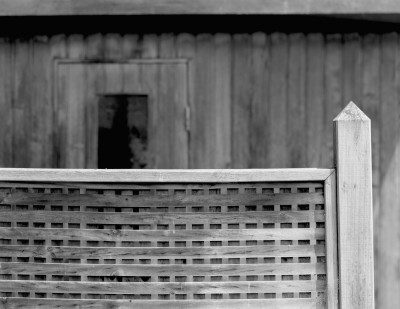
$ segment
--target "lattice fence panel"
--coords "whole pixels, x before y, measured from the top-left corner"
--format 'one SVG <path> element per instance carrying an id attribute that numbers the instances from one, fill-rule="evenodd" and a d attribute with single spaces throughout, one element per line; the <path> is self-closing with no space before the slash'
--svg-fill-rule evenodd
<path id="1" fill-rule="evenodd" d="M 88 184 L 66 183 L 4 183 L 0 184 L 0 294 L 3 306 L 17 297 L 22 308 L 30 308 L 33 304 L 39 308 L 72 308 L 81 305 L 85 308 L 132 308 L 135 304 L 142 308 L 259 308 L 269 305 L 273 308 L 324 308 L 326 292 L 325 204 L 323 183 L 315 182 L 219 184 Z"/>

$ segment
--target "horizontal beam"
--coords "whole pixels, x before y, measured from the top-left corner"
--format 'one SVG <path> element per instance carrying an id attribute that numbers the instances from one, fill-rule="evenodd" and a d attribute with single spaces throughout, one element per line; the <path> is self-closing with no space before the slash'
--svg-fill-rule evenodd
<path id="1" fill-rule="evenodd" d="M 211 0 L 95 0 L 0 0 L 0 16 L 50 16 L 73 15 L 133 15 L 148 14 L 152 15 L 163 14 L 215 14 L 219 15 L 226 14 L 393 14 L 400 13 L 400 2 L 396 0 L 385 0 L 381 1 L 371 0 L 358 1 L 340 0 L 333 1 L 327 0 Z"/>
<path id="2" fill-rule="evenodd" d="M 159 309 L 212 309 L 216 308 L 223 309 L 237 309 L 260 308 L 302 309 L 316 309 L 321 308 L 321 298 L 315 298 L 276 299 L 234 299 L 212 300 L 181 300 L 177 301 L 173 300 L 167 301 L 165 300 L 161 301 L 153 300 L 149 301 L 131 300 L 105 300 L 97 299 L 93 300 L 71 299 L 51 299 L 29 298 L 3 298 L 2 301 L 3 308 L 14 308 L 25 309 L 38 308 L 45 309 L 62 308 L 66 309 L 85 308 L 91 309 L 96 308 L 112 308 L 127 309 L 136 308 Z"/>
<path id="3" fill-rule="evenodd" d="M 147 183 L 157 182 L 168 183 L 221 183 L 254 182 L 306 181 L 323 181 L 334 171 L 330 169 L 301 168 L 297 169 L 253 169 L 193 170 L 106 170 L 80 169 L 24 169 L 2 168 L 0 171 L 0 181 L 43 182 L 85 182 L 108 183 L 116 182 Z"/>

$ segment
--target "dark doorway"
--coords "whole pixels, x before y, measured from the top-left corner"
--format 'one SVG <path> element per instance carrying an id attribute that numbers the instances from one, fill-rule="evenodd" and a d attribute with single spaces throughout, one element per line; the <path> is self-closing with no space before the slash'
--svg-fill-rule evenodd
<path id="1" fill-rule="evenodd" d="M 100 96 L 99 105 L 98 152 L 98 168 L 119 169 L 128 169 L 133 168 L 137 169 L 146 168 L 148 161 L 147 155 L 148 137 L 148 96 L 144 95 L 139 95 L 114 94 Z"/>

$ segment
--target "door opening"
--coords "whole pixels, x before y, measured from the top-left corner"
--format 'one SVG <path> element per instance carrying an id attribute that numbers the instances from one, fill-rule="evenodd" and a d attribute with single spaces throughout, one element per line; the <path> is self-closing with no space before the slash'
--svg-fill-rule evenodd
<path id="1" fill-rule="evenodd" d="M 146 168 L 148 164 L 147 150 L 148 146 L 148 95 L 122 94 L 107 94 L 100 96 L 99 102 L 99 111 L 98 115 L 99 119 L 98 136 L 98 168 L 103 169 L 130 169 L 132 168 L 137 169 Z"/>

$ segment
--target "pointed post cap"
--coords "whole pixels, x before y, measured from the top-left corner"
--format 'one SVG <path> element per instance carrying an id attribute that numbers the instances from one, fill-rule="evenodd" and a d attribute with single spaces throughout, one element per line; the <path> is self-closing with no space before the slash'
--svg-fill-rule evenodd
<path id="1" fill-rule="evenodd" d="M 335 122 L 342 121 L 362 121 L 362 122 L 366 121 L 370 121 L 370 118 L 365 115 L 358 107 L 354 102 L 350 101 L 347 106 L 343 109 L 333 121 Z"/>

